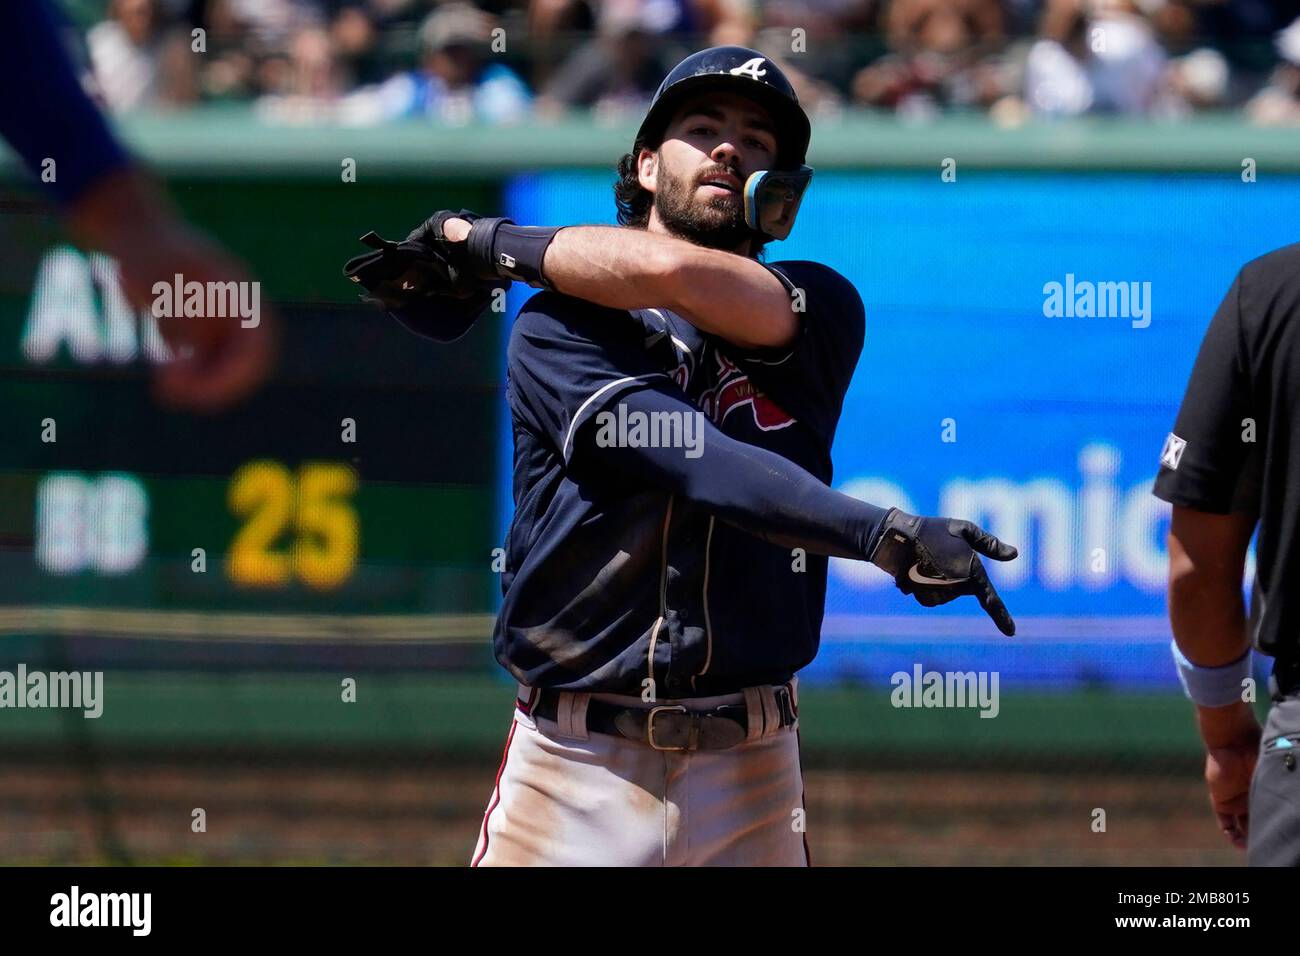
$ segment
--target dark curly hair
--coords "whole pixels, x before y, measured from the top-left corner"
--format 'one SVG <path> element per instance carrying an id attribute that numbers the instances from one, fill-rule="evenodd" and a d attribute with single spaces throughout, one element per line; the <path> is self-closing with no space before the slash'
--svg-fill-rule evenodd
<path id="1" fill-rule="evenodd" d="M 617 165 L 618 179 L 614 184 L 615 201 L 618 209 L 617 218 L 620 225 L 641 228 L 647 226 L 654 195 L 639 184 L 637 158 L 645 145 L 639 138 L 634 144 L 632 150 L 620 158 Z"/>
<path id="2" fill-rule="evenodd" d="M 643 148 L 654 148 L 638 139 L 634 144 L 631 152 L 623 155 L 619 160 L 617 166 L 618 177 L 613 186 L 617 208 L 617 220 L 620 225 L 635 228 L 646 228 L 653 203 L 653 194 L 640 185 L 636 160 Z M 769 238 L 752 232 L 750 250 L 755 259 L 761 257 Z"/>

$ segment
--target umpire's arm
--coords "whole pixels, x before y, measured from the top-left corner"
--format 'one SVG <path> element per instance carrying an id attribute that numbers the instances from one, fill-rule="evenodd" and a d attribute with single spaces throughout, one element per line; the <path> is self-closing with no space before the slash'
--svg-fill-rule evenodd
<path id="1" fill-rule="evenodd" d="M 1166 440 L 1153 493 L 1173 506 L 1169 540 L 1169 611 L 1176 647 L 1174 660 L 1189 697 L 1196 703 L 1197 721 L 1207 752 L 1205 777 L 1221 830 L 1233 844 L 1244 848 L 1248 830 L 1249 789 L 1261 734 L 1250 704 L 1243 700 L 1241 681 L 1249 674 L 1250 642 L 1242 591 L 1246 553 L 1257 521 L 1254 444 L 1243 440 L 1243 420 L 1258 418 L 1243 344 L 1241 307 L 1242 274 L 1238 275 L 1207 329 L 1174 428 Z"/>
<path id="2" fill-rule="evenodd" d="M 1222 667 L 1240 659 L 1251 648 L 1242 589 L 1246 554 L 1257 521 L 1253 514 L 1238 511 L 1222 516 L 1175 504 L 1168 538 L 1169 556 L 1168 604 L 1172 630 L 1181 654 L 1198 666 L 1209 668 Z M 1255 722 L 1250 705 L 1239 698 L 1226 707 L 1197 707 L 1198 722 L 1208 748 L 1222 746 L 1245 726 Z"/>
<path id="3" fill-rule="evenodd" d="M 1257 522 L 1253 513 L 1213 514 L 1175 504 L 1168 541 L 1170 559 L 1168 597 L 1171 625 L 1179 651 L 1201 669 L 1226 667 L 1247 654 L 1251 647 L 1242 590 L 1246 552 Z M 1261 732 L 1251 705 L 1239 697 L 1225 706 L 1195 705 L 1198 727 L 1207 752 L 1206 777 L 1212 804 L 1222 831 L 1233 844 L 1243 848 L 1247 839 L 1249 789 Z"/>

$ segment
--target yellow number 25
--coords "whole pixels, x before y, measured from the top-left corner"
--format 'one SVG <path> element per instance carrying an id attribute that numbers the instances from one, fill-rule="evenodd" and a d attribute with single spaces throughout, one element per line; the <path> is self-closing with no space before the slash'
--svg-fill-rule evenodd
<path id="1" fill-rule="evenodd" d="M 327 462 L 303 463 L 296 477 L 278 461 L 260 460 L 246 463 L 232 477 L 227 500 L 232 513 L 245 520 L 235 536 L 227 556 L 227 575 L 237 584 L 255 587 L 284 587 L 294 578 L 317 591 L 337 588 L 351 576 L 356 564 L 359 547 L 359 520 L 350 498 L 358 487 L 356 473 L 347 465 Z M 287 549 L 276 550 L 277 542 L 291 529 L 294 535 Z"/>

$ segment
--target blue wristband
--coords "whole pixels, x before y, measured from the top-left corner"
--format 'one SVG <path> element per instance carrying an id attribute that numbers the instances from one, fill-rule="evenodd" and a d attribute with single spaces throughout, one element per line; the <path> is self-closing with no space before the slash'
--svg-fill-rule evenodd
<path id="1" fill-rule="evenodd" d="M 1216 667 L 1202 667 L 1194 664 L 1185 657 L 1175 641 L 1171 641 L 1171 651 L 1184 692 L 1197 705 L 1208 707 L 1223 707 L 1242 701 L 1243 682 L 1251 676 L 1251 653 L 1249 649 L 1238 659 L 1228 664 Z"/>

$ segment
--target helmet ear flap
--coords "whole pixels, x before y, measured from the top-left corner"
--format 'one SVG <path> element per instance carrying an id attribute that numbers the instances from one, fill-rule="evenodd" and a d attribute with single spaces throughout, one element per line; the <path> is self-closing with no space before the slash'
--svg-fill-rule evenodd
<path id="1" fill-rule="evenodd" d="M 747 225 L 757 232 L 778 240 L 783 240 L 789 235 L 803 197 L 813 175 L 812 167 L 803 164 L 798 170 L 768 170 L 755 172 L 748 177 L 744 190 L 744 214 Z"/>

